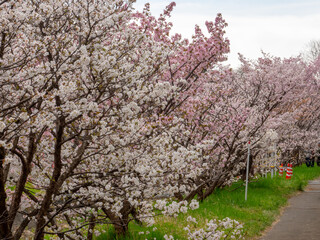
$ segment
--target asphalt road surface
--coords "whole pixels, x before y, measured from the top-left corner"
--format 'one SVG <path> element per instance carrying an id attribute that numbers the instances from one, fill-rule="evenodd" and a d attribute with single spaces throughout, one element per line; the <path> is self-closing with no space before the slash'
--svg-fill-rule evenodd
<path id="1" fill-rule="evenodd" d="M 289 200 L 289 205 L 284 211 L 278 222 L 268 231 L 266 233 L 260 240 L 320 240 L 320 179 L 312 181 L 309 181 L 309 185 L 306 187 L 305 191 Z"/>

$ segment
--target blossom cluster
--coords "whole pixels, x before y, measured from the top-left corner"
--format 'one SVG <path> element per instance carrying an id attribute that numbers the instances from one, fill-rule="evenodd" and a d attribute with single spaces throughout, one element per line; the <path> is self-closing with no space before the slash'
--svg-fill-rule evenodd
<path id="1" fill-rule="evenodd" d="M 276 141 L 283 150 L 299 146 L 307 139 L 315 140 L 319 126 L 318 115 L 313 114 L 319 107 L 317 95 L 319 85 L 316 77 L 317 61 L 310 67 L 299 58 L 281 59 L 265 55 L 254 63 L 241 56 L 242 66 L 237 71 L 221 65 L 229 51 L 229 41 L 225 36 L 226 22 L 219 13 L 214 22 L 206 22 L 206 34 L 197 25 L 191 41 L 171 32 L 172 25 L 168 20 L 176 3 L 169 4 L 158 18 L 151 15 L 149 3 L 142 12 L 134 10 L 133 0 L 80 0 L 76 1 L 58 0 L 10 0 L 0 2 L 0 143 L 6 150 L 6 160 L 1 167 L 0 192 L 5 198 L 0 203 L 1 238 L 20 239 L 30 221 L 35 223 L 35 239 L 44 239 L 44 235 L 78 239 L 92 239 L 97 224 L 112 224 L 119 235 L 127 233 L 129 221 L 146 222 L 149 226 L 154 223 L 154 209 L 159 208 L 163 214 L 174 215 L 198 207 L 195 195 L 201 200 L 213 193 L 216 188 L 232 182 L 243 170 L 248 140 L 252 140 L 252 152 L 256 155 L 260 154 L 267 132 L 271 129 L 277 133 Z M 22 214 L 22 221 L 17 228 L 13 224 L 17 214 Z M 213 222 L 204 232 L 214 228 Z"/>
<path id="2" fill-rule="evenodd" d="M 206 224 L 206 228 L 202 228 L 192 231 L 190 226 L 185 227 L 184 230 L 186 230 L 188 234 L 188 239 L 193 240 L 202 240 L 206 239 L 211 240 L 232 239 L 244 239 L 243 232 L 243 226 L 238 221 L 230 219 L 231 218 L 224 218 L 226 219 L 219 220 L 213 219 L 215 220 L 211 220 Z M 197 222 L 195 221 L 193 220 L 193 222 Z"/>

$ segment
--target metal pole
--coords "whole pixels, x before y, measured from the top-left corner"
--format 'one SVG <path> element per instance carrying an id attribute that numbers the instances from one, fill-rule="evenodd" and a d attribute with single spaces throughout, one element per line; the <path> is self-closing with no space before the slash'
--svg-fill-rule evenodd
<path id="1" fill-rule="evenodd" d="M 278 165 L 277 160 L 277 158 L 276 145 L 274 142 L 274 151 L 273 166 L 273 170 L 275 177 L 276 175 L 277 170 L 276 166 Z"/>
<path id="2" fill-rule="evenodd" d="M 250 140 L 248 143 L 248 155 L 247 160 L 246 175 L 246 180 L 245 195 L 245 201 L 247 201 L 247 196 L 248 182 L 249 168 L 250 152 Z"/>

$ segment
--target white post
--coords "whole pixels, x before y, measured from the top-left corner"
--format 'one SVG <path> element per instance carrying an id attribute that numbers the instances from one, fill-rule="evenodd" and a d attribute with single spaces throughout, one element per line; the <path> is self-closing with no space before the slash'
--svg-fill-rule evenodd
<path id="1" fill-rule="evenodd" d="M 246 180 L 245 195 L 245 201 L 247 201 L 247 197 L 248 183 L 249 168 L 250 152 L 250 140 L 248 143 L 248 155 L 247 160 L 246 175 Z"/>
<path id="2" fill-rule="evenodd" d="M 276 177 L 278 163 L 277 160 L 278 160 L 277 157 L 277 152 L 276 148 L 277 150 L 276 145 L 274 142 L 274 161 L 273 159 L 274 165 L 273 163 L 274 174 Z"/>

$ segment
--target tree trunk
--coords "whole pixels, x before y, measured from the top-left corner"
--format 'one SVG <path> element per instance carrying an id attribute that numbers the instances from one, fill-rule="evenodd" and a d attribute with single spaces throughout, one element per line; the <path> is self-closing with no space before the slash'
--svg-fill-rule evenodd
<path id="1" fill-rule="evenodd" d="M 89 222 L 90 220 L 87 236 L 87 240 L 92 240 L 93 238 L 93 232 L 95 225 L 95 219 L 94 215 L 91 215 L 90 219 Z"/>
<path id="2" fill-rule="evenodd" d="M 4 173 L 3 164 L 5 157 L 5 151 L 4 147 L 0 146 L 0 238 L 3 239 L 12 239 L 12 233 L 9 224 L 9 215 L 7 210 L 6 201 L 6 197 L 7 197 L 5 189 L 5 184 Z"/>
<path id="3" fill-rule="evenodd" d="M 115 215 L 111 210 L 104 208 L 102 209 L 107 216 L 109 218 L 115 229 L 115 231 L 118 237 L 122 237 L 126 235 L 128 233 L 129 215 L 129 214 L 133 213 L 135 215 L 134 209 L 133 208 L 128 201 L 125 200 L 123 204 L 123 206 L 120 212 L 122 216 L 121 218 Z"/>
<path id="4" fill-rule="evenodd" d="M 56 186 L 58 181 L 61 174 L 62 164 L 62 160 L 61 154 L 62 148 L 63 136 L 65 125 L 65 117 L 61 116 L 58 120 L 56 124 L 56 137 L 54 149 L 54 167 L 51 179 L 48 187 L 37 216 L 37 223 L 36 227 L 34 240 L 44 240 L 44 231 L 46 222 L 44 218 L 48 213 L 52 201 L 52 197 L 57 190 Z M 60 106 L 60 98 L 56 97 L 57 106 Z"/>
<path id="5" fill-rule="evenodd" d="M 113 225 L 115 229 L 116 235 L 119 237 L 123 237 L 127 234 L 128 230 L 128 222 L 127 224 L 124 222 L 120 220 L 122 219 L 118 218 L 118 220 L 116 220 L 113 224 Z"/>

